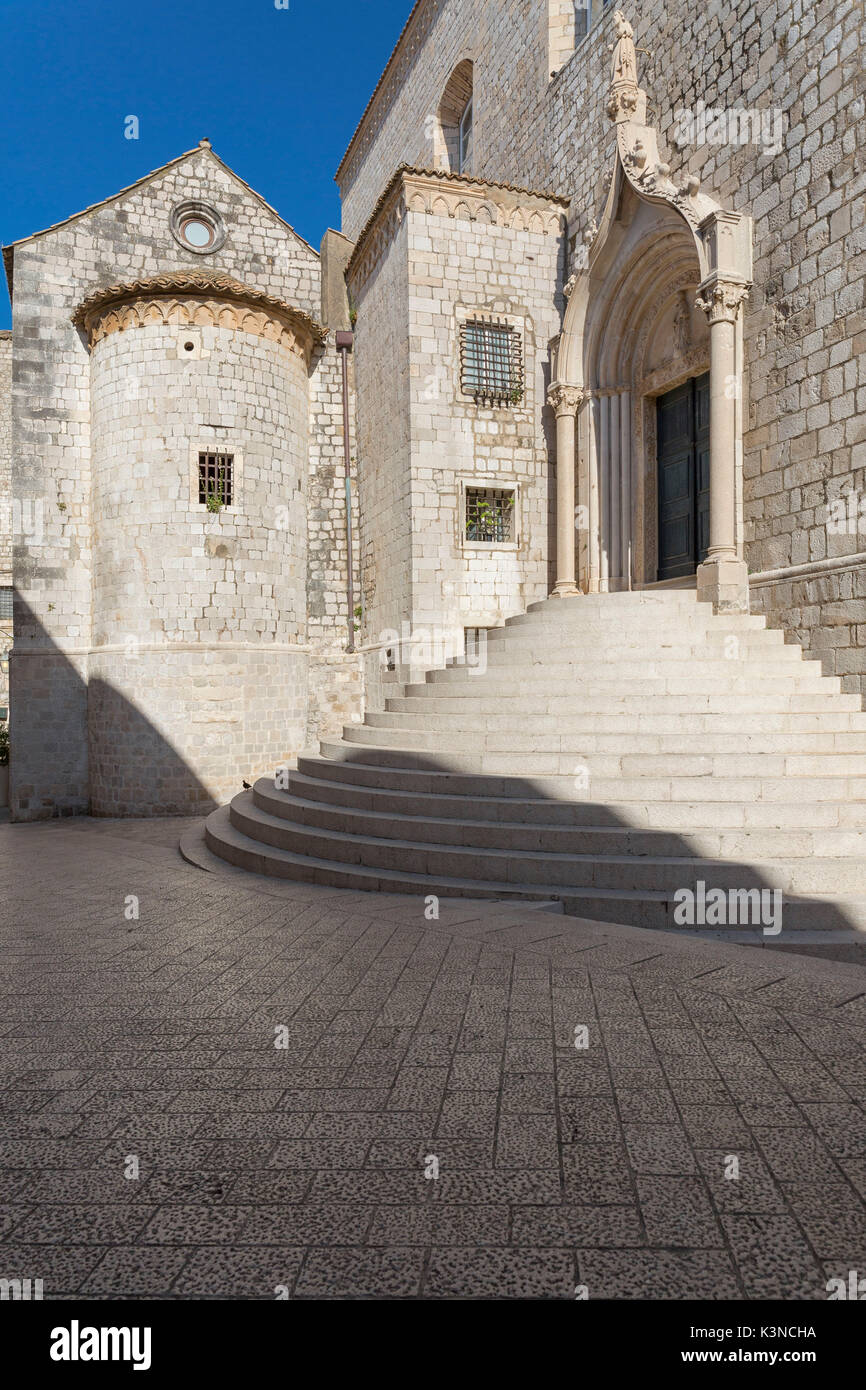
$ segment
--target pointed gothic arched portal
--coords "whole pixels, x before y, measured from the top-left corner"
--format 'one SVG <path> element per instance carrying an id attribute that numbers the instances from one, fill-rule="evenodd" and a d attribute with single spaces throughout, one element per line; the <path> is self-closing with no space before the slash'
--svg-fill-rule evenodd
<path id="1" fill-rule="evenodd" d="M 656 583 L 677 545 L 683 552 L 667 567 L 684 573 L 693 554 L 699 594 L 720 609 L 748 608 L 748 580 L 742 553 L 742 306 L 751 280 L 751 221 L 737 212 L 726 212 L 701 192 L 696 178 L 677 189 L 659 156 L 655 131 L 645 124 L 646 96 L 636 83 L 632 27 L 619 13 L 608 110 L 617 127 L 617 150 L 601 224 L 587 229 L 575 272 L 566 288 L 568 304 L 549 397 L 557 416 L 557 595 L 614 590 Z M 692 465 L 700 453 L 700 476 L 684 477 L 682 461 L 659 460 L 655 418 L 666 418 L 658 403 L 672 389 L 707 376 L 682 396 L 702 401 L 703 422 L 686 448 Z"/>

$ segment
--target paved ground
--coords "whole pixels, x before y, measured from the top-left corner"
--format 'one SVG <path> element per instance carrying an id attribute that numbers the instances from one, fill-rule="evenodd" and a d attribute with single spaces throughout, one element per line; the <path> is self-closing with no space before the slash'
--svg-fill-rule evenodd
<path id="1" fill-rule="evenodd" d="M 866 1271 L 866 972 L 859 966 L 473 904 L 443 905 L 440 922 L 425 921 L 423 901 L 273 885 L 230 872 L 206 875 L 177 856 L 178 822 L 67 822 L 31 827 L 0 826 L 0 881 L 3 891 L 0 990 L 0 1278 L 43 1278 L 46 1295 L 269 1298 L 282 1286 L 294 1297 L 573 1297 L 579 1284 L 593 1297 L 825 1299 L 827 1278 Z"/>

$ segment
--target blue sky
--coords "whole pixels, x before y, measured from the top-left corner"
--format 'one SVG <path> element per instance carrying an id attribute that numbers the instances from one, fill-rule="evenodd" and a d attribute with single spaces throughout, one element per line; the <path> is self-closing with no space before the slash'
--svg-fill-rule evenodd
<path id="1" fill-rule="evenodd" d="M 332 176 L 412 7 L 412 0 L 290 0 L 289 10 L 277 9 L 274 0 L 0 0 L 0 240 L 4 245 L 46 227 L 119 190 L 209 136 L 216 152 L 317 248 L 326 226 L 339 226 L 339 197 Z M 139 117 L 139 140 L 124 139 L 124 121 L 129 114 Z M 12 319 L 3 279 L 0 327 L 9 327 Z"/>

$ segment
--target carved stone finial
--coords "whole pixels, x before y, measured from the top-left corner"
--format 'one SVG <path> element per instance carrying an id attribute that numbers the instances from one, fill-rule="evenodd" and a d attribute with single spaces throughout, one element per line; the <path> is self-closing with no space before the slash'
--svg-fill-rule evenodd
<path id="1" fill-rule="evenodd" d="M 199 147 L 207 149 L 211 149 L 212 148 L 210 140 L 206 136 L 199 141 Z"/>
<path id="2" fill-rule="evenodd" d="M 584 242 L 588 248 L 592 246 L 598 235 L 598 226 L 594 217 L 588 225 L 583 234 L 583 238 Z"/>
<path id="3" fill-rule="evenodd" d="M 577 281 L 577 274 L 572 274 L 566 282 L 563 288 L 563 293 L 567 301 L 571 296 L 575 288 Z"/>
<path id="4" fill-rule="evenodd" d="M 620 10 L 616 10 L 613 17 L 617 36 L 617 44 L 609 46 L 613 56 L 611 70 L 611 84 L 607 110 L 612 120 L 617 121 L 632 119 L 637 109 L 641 93 L 638 83 L 636 53 L 633 28 Z"/>

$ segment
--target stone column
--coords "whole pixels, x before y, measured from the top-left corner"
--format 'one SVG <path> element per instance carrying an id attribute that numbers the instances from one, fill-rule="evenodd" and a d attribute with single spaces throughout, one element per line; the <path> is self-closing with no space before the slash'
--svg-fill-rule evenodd
<path id="1" fill-rule="evenodd" d="M 697 580 L 698 598 L 713 602 L 716 612 L 749 610 L 747 566 L 737 553 L 736 527 L 737 401 L 743 387 L 736 349 L 738 315 L 748 291 L 745 285 L 717 280 L 702 287 L 696 303 L 707 315 L 710 331 L 710 543 L 706 560 L 698 567 Z"/>
<path id="2" fill-rule="evenodd" d="M 633 500 L 631 470 L 631 430 L 630 393 L 624 390 L 619 397 L 620 418 L 619 441 L 622 473 L 621 492 L 621 503 L 622 587 L 627 590 L 631 589 L 632 577 L 632 516 Z"/>
<path id="3" fill-rule="evenodd" d="M 611 480 L 610 535 L 610 550 L 611 554 L 609 582 L 609 591 L 617 591 L 622 588 L 623 564 L 623 538 L 621 522 L 622 512 L 622 490 L 623 486 L 620 432 L 620 405 L 618 393 L 613 393 L 609 398 L 608 436 L 609 442 L 609 464 Z"/>
<path id="4" fill-rule="evenodd" d="M 548 391 L 548 400 L 556 413 L 557 503 L 557 580 L 552 596 L 564 597 L 578 594 L 575 571 L 575 451 L 576 415 L 584 397 L 581 388 L 557 382 Z"/>

